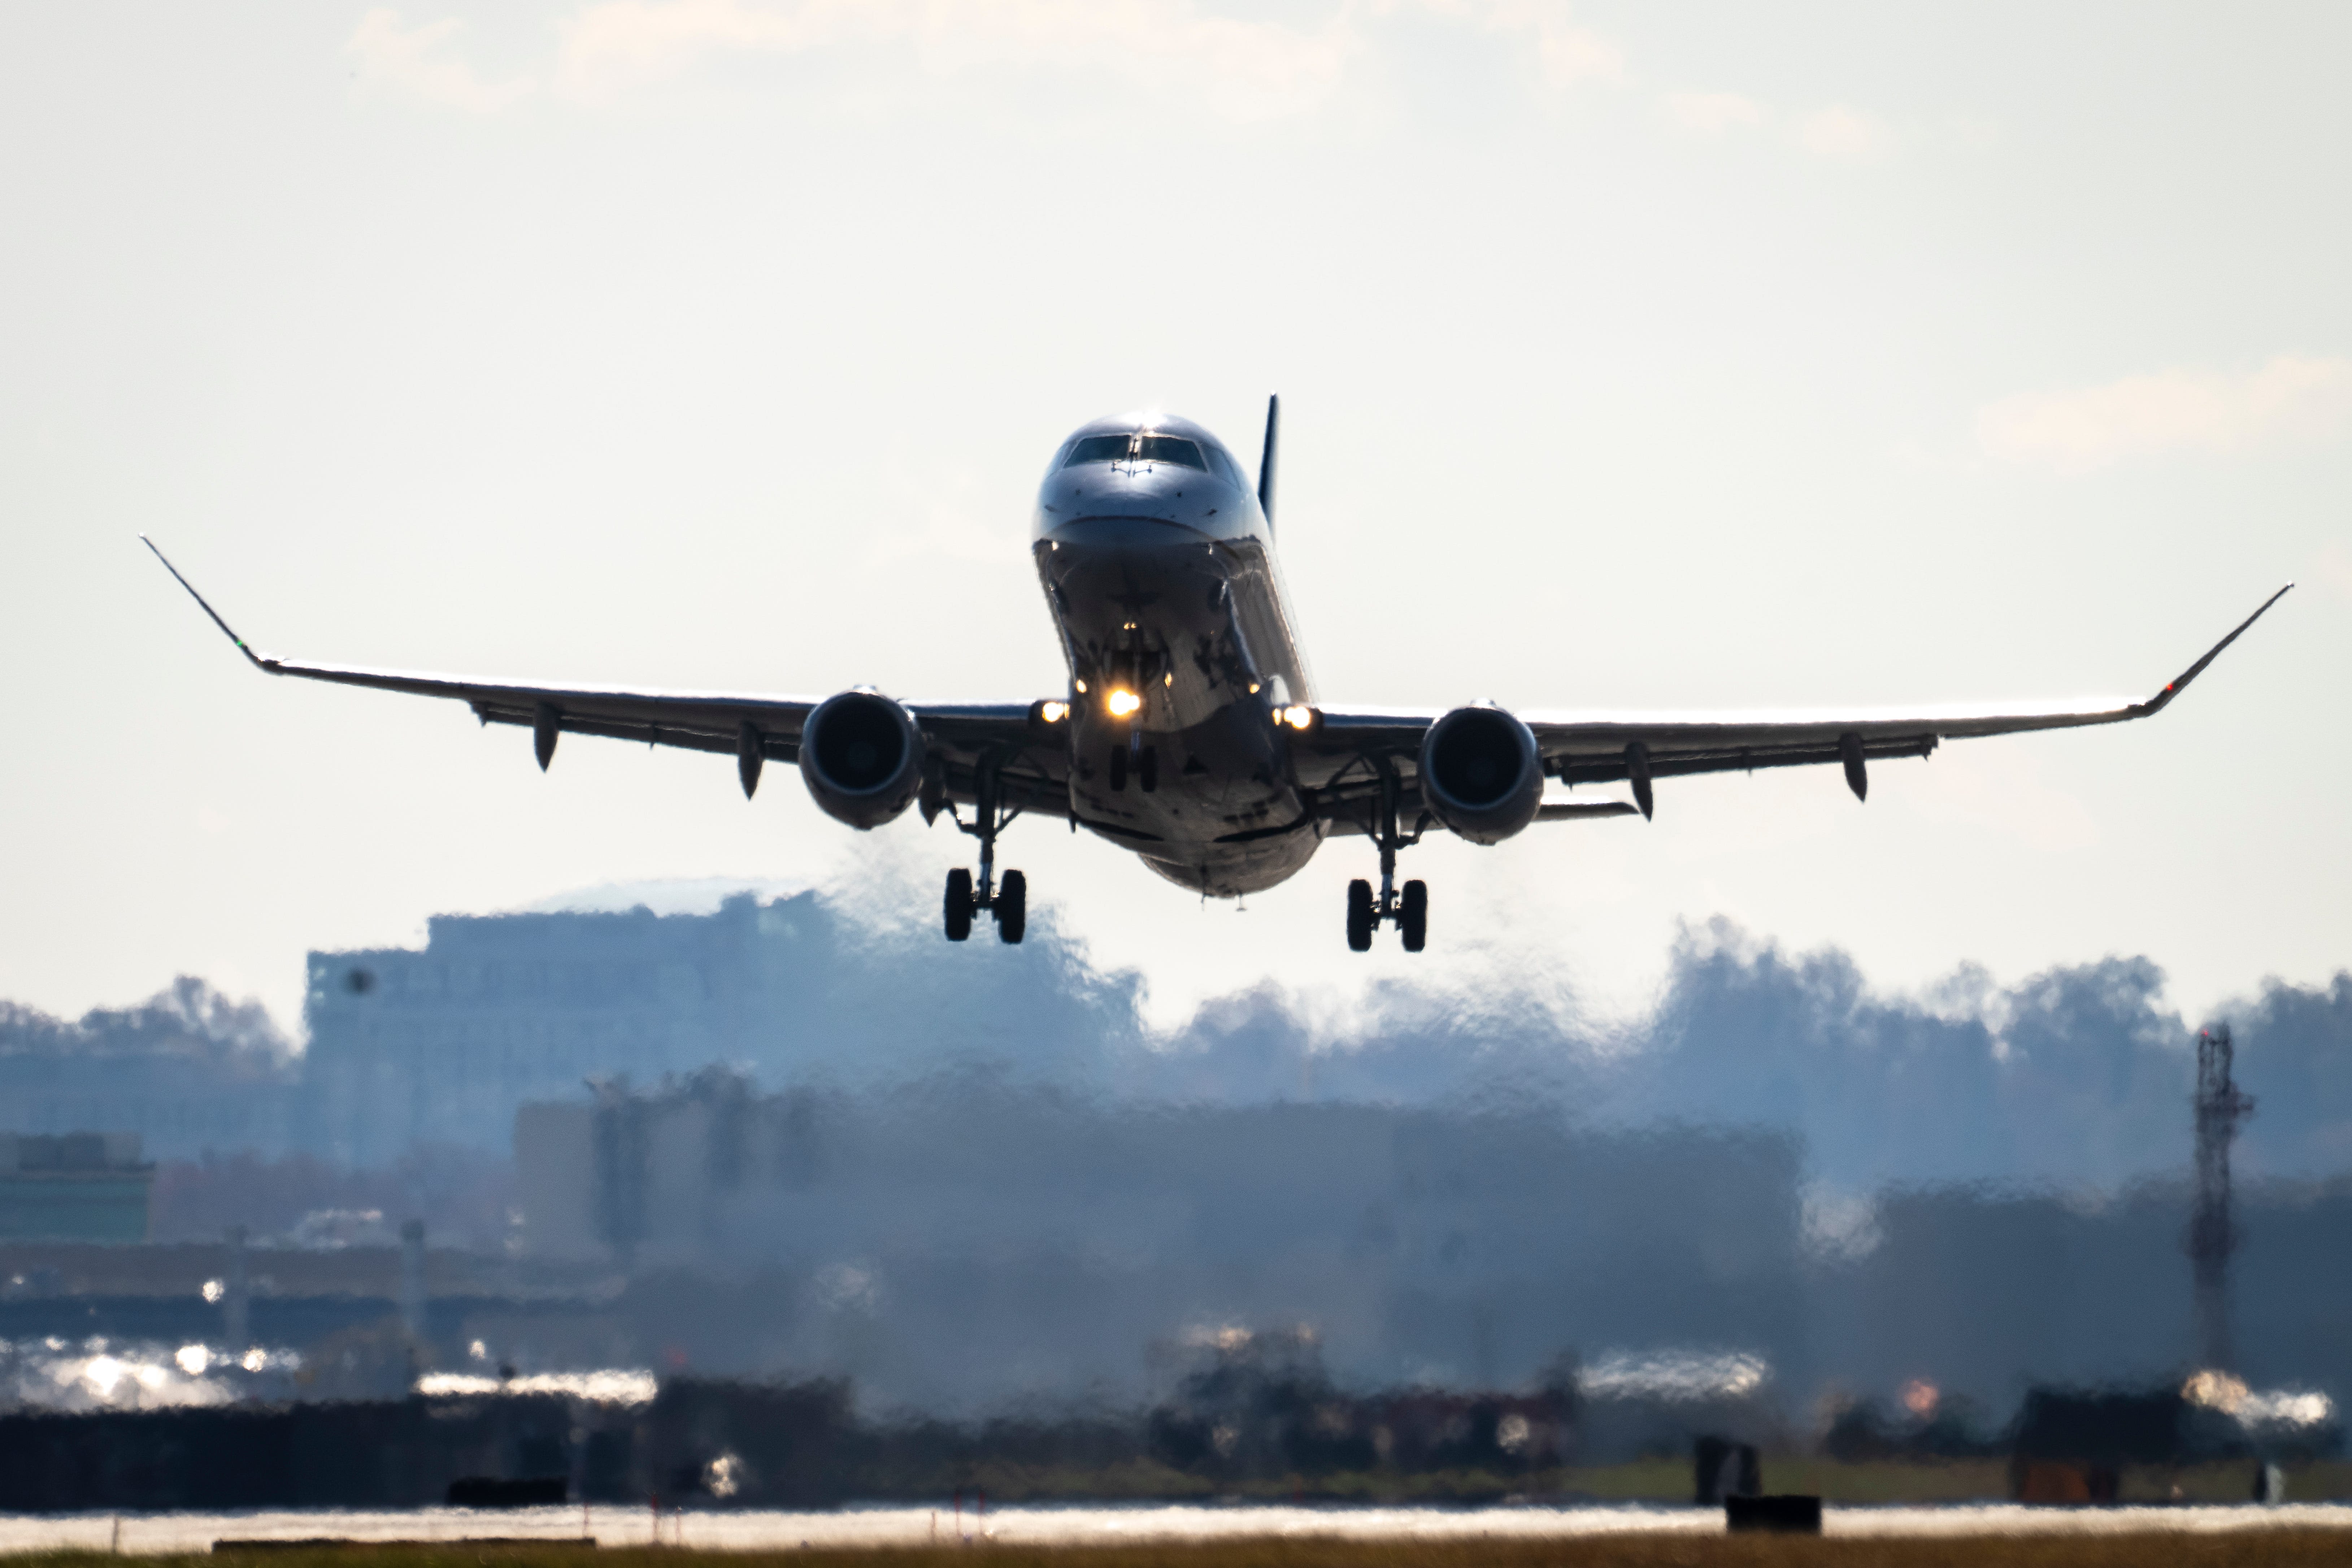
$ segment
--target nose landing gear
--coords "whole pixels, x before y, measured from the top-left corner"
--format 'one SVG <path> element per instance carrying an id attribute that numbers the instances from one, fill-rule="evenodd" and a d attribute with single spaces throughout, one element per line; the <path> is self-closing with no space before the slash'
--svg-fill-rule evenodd
<path id="1" fill-rule="evenodd" d="M 1125 745 L 1116 747 L 1109 752 L 1108 768 L 1109 787 L 1113 792 L 1124 792 L 1132 774 L 1143 793 L 1156 793 L 1159 774 L 1156 747 L 1142 744 L 1139 729 Z"/>
<path id="2" fill-rule="evenodd" d="M 1409 838 L 1401 834 L 1397 817 L 1397 783 L 1392 765 L 1383 759 L 1377 763 L 1381 783 L 1378 841 L 1381 878 L 1377 900 L 1370 881 L 1360 879 L 1350 881 L 1348 891 L 1346 932 L 1350 951 L 1369 952 L 1375 929 L 1384 921 L 1393 921 L 1398 927 L 1404 950 L 1412 953 L 1425 950 L 1428 900 L 1426 884 L 1417 879 L 1405 882 L 1400 893 L 1394 879 L 1397 851 L 1418 843 L 1426 817 Z"/>

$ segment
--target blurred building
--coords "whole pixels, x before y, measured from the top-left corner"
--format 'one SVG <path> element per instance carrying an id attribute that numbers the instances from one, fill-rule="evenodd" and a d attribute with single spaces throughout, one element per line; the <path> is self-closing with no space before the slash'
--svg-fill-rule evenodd
<path id="1" fill-rule="evenodd" d="M 740 893 L 709 913 L 572 912 L 433 919 L 425 948 L 311 953 L 304 1013 L 310 1043 L 302 1064 L 300 1148 L 346 1165 L 384 1165 L 422 1144 L 506 1151 L 520 1105 L 577 1097 L 586 1079 L 652 1082 L 714 1062 L 734 1064 L 774 1083 L 822 1077 L 846 1083 L 888 1081 L 986 1060 L 993 1070 L 1075 1083 L 1100 1074 L 1133 1036 L 1131 980 L 1106 985 L 1076 973 L 1058 944 L 1038 939 L 1018 950 L 940 951 L 931 931 L 872 931 L 847 921 L 809 893 L 764 902 Z"/>
<path id="2" fill-rule="evenodd" d="M 1989 1408 L 2007 1407 L 2023 1384 L 2109 1389 L 2181 1382 L 2200 1364 L 2189 1265 L 2180 1247 L 2193 1215 L 2194 1191 L 2185 1180 L 2100 1195 L 1959 1186 L 1892 1191 L 1878 1199 L 1867 1249 L 1820 1269 L 1813 1287 L 1816 1340 L 1852 1385 L 1890 1391 L 1915 1380 Z M 2236 1258 L 2238 1371 L 2253 1384 L 2352 1395 L 2352 1256 L 2340 1243 L 2352 1230 L 2352 1180 L 2258 1183 L 2240 1191 L 2241 1250 Z"/>
<path id="3" fill-rule="evenodd" d="M 153 1164 L 141 1161 L 140 1139 L 136 1133 L 77 1132 L 62 1135 L 0 1134 L 0 1240 L 49 1240 L 136 1243 L 147 1240 Z"/>
<path id="4" fill-rule="evenodd" d="M 591 1103 L 526 1103 L 517 1113 L 514 1135 L 527 1250 L 538 1258 L 704 1262 L 725 1247 L 724 1224 L 749 1183 L 773 1184 L 810 1143 L 805 1097 L 758 1099 L 747 1075 L 722 1068 L 707 1068 L 645 1092 L 633 1092 L 625 1076 L 591 1080 Z"/>
<path id="5" fill-rule="evenodd" d="M 311 953 L 305 1015 L 310 1042 L 304 1063 L 305 1137 L 312 1152 L 346 1164 L 383 1164 L 421 1142 L 498 1147 L 507 1141 L 520 1103 L 576 1092 L 586 1077 L 622 1074 L 644 1077 L 742 1056 L 763 999 L 762 935 L 775 936 L 773 912 L 740 897 L 712 915 L 657 917 L 649 911 L 433 918 L 425 948 Z"/>
<path id="6" fill-rule="evenodd" d="M 258 1004 L 233 1002 L 201 981 L 184 976 L 147 1002 L 128 1008 L 97 1009 L 72 1022 L 0 1001 L 0 1130 L 55 1136 L 95 1127 L 135 1134 L 151 1158 L 186 1158 L 208 1150 L 246 1149 L 275 1155 L 287 1150 L 297 1085 L 296 1054 Z"/>
<path id="7" fill-rule="evenodd" d="M 117 1128 L 139 1138 L 145 1152 L 161 1158 L 192 1158 L 207 1150 L 249 1150 L 272 1156 L 288 1151 L 297 1089 L 292 1067 L 258 1071 L 249 1063 L 167 1058 L 87 1055 L 58 1057 L 0 1054 L 0 1125 L 23 1133 L 58 1136 L 92 1126 Z"/>
<path id="8" fill-rule="evenodd" d="M 768 1276 L 774 1281 L 750 1321 L 721 1326 L 698 1302 L 682 1308 L 673 1342 L 697 1364 L 784 1365 L 853 1377 L 877 1397 L 959 1404 L 1042 1390 L 1141 1389 L 1144 1347 L 1230 1326 L 1308 1325 L 1343 1382 L 1514 1387 L 1575 1349 L 1709 1345 L 1784 1360 L 1805 1342 L 1796 1149 L 1771 1135 L 1686 1131 L 1643 1134 L 1577 1129 L 1555 1110 L 1512 1112 L 1350 1105 L 1177 1107 L 1099 1100 L 972 1076 L 860 1095 L 805 1089 L 762 1096 L 740 1076 L 705 1071 L 636 1092 L 609 1082 L 594 1096 L 524 1107 L 514 1139 L 527 1256 L 623 1262 L 645 1279 Z"/>

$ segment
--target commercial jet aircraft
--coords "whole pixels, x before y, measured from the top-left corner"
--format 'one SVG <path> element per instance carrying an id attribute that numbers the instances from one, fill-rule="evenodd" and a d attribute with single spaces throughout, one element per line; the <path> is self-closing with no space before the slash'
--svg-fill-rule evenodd
<path id="1" fill-rule="evenodd" d="M 979 841 L 978 869 L 948 872 L 943 910 L 947 939 L 966 941 L 977 914 L 992 916 L 1003 942 L 1023 940 L 1027 888 L 1022 871 L 994 875 L 997 837 L 1024 814 L 1063 818 L 1132 851 L 1161 876 L 1203 896 L 1236 897 L 1273 887 L 1297 872 L 1328 837 L 1361 836 L 1378 851 L 1379 881 L 1352 880 L 1345 908 L 1348 945 L 1368 951 L 1378 925 L 1394 923 L 1406 951 L 1423 950 L 1429 904 L 1424 882 L 1395 883 L 1396 857 L 1434 826 L 1490 847 L 1540 823 L 1654 813 L 1655 780 L 1691 773 L 1834 763 L 1857 798 L 1866 797 L 1870 763 L 1931 753 L 1943 740 L 2126 721 L 2157 714 L 2292 586 L 2291 583 L 2152 698 L 2095 706 L 1738 714 L 1510 711 L 1487 702 L 1434 710 L 1324 705 L 1310 684 L 1273 550 L 1278 400 L 1271 399 L 1255 486 L 1223 442 L 1194 422 L 1154 413 L 1101 419 L 1079 427 L 1054 453 L 1036 500 L 1031 553 L 1069 672 L 1066 691 L 1033 701 L 904 701 L 864 687 L 822 698 L 540 684 L 301 663 L 260 654 L 239 637 L 166 559 L 163 563 L 259 670 L 466 701 L 481 721 L 530 728 L 542 771 L 566 731 L 735 755 L 747 799 L 769 761 L 794 763 L 819 807 L 852 828 L 874 829 L 917 807 L 928 825 L 942 814 Z M 1625 783 L 1633 801 L 1547 798 L 1547 780 L 1565 786 Z"/>

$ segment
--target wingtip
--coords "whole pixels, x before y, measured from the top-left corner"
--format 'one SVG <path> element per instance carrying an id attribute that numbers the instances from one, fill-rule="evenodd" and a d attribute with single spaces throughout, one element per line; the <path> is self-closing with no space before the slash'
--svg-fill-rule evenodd
<path id="1" fill-rule="evenodd" d="M 247 659 L 257 668 L 273 671 L 274 662 L 260 653 L 236 633 L 152 541 L 142 532 L 137 536 L 151 551 L 165 569 Z"/>
<path id="2" fill-rule="evenodd" d="M 2135 710 L 2139 717 L 2158 711 L 2170 701 L 2295 585 L 2291 580 L 2272 595 L 2253 612 L 2153 698 Z"/>

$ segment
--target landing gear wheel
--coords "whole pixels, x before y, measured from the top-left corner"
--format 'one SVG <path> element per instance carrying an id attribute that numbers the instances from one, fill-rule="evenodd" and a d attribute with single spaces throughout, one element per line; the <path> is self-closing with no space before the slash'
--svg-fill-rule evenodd
<path id="1" fill-rule="evenodd" d="M 969 938 L 973 919 L 974 904 L 971 874 L 967 868 L 951 869 L 947 876 L 944 901 L 945 935 L 951 942 L 961 942 Z"/>
<path id="2" fill-rule="evenodd" d="M 1158 772 L 1156 747 L 1146 747 L 1141 750 L 1139 761 L 1139 781 L 1140 788 L 1144 793 L 1157 792 Z"/>
<path id="3" fill-rule="evenodd" d="M 1347 909 L 1347 937 L 1349 949 L 1360 952 L 1370 951 L 1374 922 L 1373 899 L 1370 883 L 1363 879 L 1355 879 L 1349 884 Z"/>
<path id="4" fill-rule="evenodd" d="M 1022 871 L 1014 869 L 1005 872 L 994 900 L 994 911 L 1001 942 L 1006 944 L 1021 943 L 1025 929 L 1025 877 Z"/>
<path id="5" fill-rule="evenodd" d="M 1425 882 L 1411 879 L 1403 885 L 1399 915 L 1399 924 L 1404 950 L 1410 952 L 1422 952 L 1425 944 L 1427 916 L 1427 891 Z"/>
<path id="6" fill-rule="evenodd" d="M 1129 773 L 1129 752 L 1124 746 L 1113 749 L 1109 758 L 1109 788 L 1114 792 L 1123 792 L 1127 786 Z"/>

